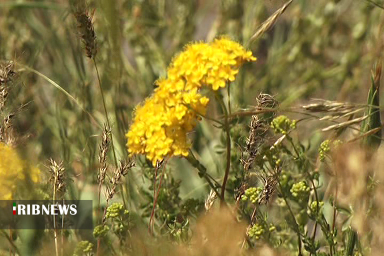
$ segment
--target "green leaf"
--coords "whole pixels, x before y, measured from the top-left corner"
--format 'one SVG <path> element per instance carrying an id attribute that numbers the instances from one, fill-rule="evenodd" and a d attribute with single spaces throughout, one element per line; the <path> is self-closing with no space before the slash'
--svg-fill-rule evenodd
<path id="1" fill-rule="evenodd" d="M 357 241 L 357 235 L 356 231 L 352 230 L 352 228 L 349 228 L 346 232 L 346 238 L 345 251 L 344 255 L 347 256 L 352 256 L 353 254 L 354 248 Z"/>
<path id="2" fill-rule="evenodd" d="M 372 69 L 371 82 L 371 87 L 369 91 L 368 96 L 367 105 L 368 105 L 366 114 L 368 117 L 362 123 L 361 129 L 361 133 L 365 135 L 363 141 L 363 146 L 371 149 L 375 152 L 380 145 L 382 133 L 380 127 L 381 127 L 380 108 L 379 110 L 380 104 L 379 93 L 381 73 L 382 69 L 382 64 L 380 60 L 375 66 L 373 71 Z"/>

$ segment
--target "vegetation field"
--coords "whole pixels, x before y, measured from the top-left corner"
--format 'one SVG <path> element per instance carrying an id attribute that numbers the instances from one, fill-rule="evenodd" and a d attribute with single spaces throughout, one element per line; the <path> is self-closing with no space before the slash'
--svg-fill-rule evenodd
<path id="1" fill-rule="evenodd" d="M 55 217 L 52 229 L 17 229 L 0 222 L 0 255 L 251 255 L 383 256 L 384 235 L 384 149 L 381 145 L 383 121 L 381 82 L 384 41 L 384 0 L 161 0 L 1 0 L 0 5 L 0 200 L 47 200 L 51 201 L 92 200 L 93 229 L 63 228 L 65 218 Z"/>

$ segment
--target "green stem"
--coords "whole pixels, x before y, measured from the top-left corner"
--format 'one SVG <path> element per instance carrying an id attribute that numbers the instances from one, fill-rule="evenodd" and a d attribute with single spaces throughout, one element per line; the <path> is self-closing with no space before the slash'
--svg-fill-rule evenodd
<path id="1" fill-rule="evenodd" d="M 224 202 L 225 195 L 225 191 L 228 178 L 230 169 L 231 145 L 230 131 L 229 122 L 229 116 L 228 111 L 225 105 L 221 96 L 217 94 L 216 93 L 216 97 L 222 108 L 225 116 L 224 121 L 224 129 L 226 133 L 226 167 L 222 185 L 221 188 L 221 193 L 220 198 L 221 196 L 221 201 Z"/>
<path id="2" fill-rule="evenodd" d="M 292 138 L 287 134 L 286 133 L 286 137 L 288 141 L 289 141 L 293 148 L 297 156 L 297 158 L 300 158 L 300 155 L 297 149 L 296 148 L 296 147 L 293 142 Z"/>
<path id="3" fill-rule="evenodd" d="M 98 82 L 99 87 L 102 99 L 103 106 L 106 118 L 108 128 L 111 133 L 110 138 L 111 136 L 111 143 L 114 159 L 116 168 L 118 166 L 116 154 L 114 145 L 112 132 L 107 110 L 106 105 L 104 94 L 101 84 L 101 81 L 98 69 L 95 58 L 92 58 L 95 68 L 97 74 Z"/>
<path id="4" fill-rule="evenodd" d="M 220 195 L 217 189 L 217 186 L 215 186 L 207 172 L 207 171 L 206 167 L 201 164 L 195 157 L 192 153 L 191 151 L 190 153 L 186 158 L 191 165 L 196 168 L 199 172 L 199 176 L 205 178 L 211 189 L 213 189 L 217 196 L 217 197 L 221 199 Z M 217 183 L 216 181 L 213 182 Z"/>
<path id="5" fill-rule="evenodd" d="M 298 247 L 299 253 L 298 251 L 298 256 L 302 256 L 301 240 L 300 229 L 299 231 L 299 226 L 292 210 L 284 193 L 281 185 L 279 181 L 278 182 L 281 191 L 281 193 L 286 204 L 292 217 L 294 221 L 297 234 L 298 238 Z"/>
<path id="6" fill-rule="evenodd" d="M 18 255 L 22 255 L 13 241 L 12 237 L 6 233 L 7 232 L 3 229 L 0 230 L 1 231 L 8 241 L 12 247 L 16 252 Z"/>
<path id="7" fill-rule="evenodd" d="M 58 250 L 57 232 L 56 225 L 56 218 L 57 217 L 53 216 L 54 233 L 55 250 L 56 256 L 58 256 L 59 255 Z M 56 196 L 56 186 L 58 174 L 57 171 L 54 175 L 55 178 L 54 179 L 53 196 L 53 204 L 55 204 Z"/>
<path id="8" fill-rule="evenodd" d="M 319 211 L 319 202 L 317 190 L 315 185 L 309 172 L 307 168 L 304 168 L 307 175 L 313 187 L 315 196 L 315 199 L 317 203 L 317 214 Z M 288 141 L 289 141 L 293 148 L 297 156 L 298 159 L 300 156 L 297 149 L 296 148 L 295 144 L 294 144 L 292 139 L 287 133 L 286 137 Z M 317 228 L 317 221 L 315 221 L 315 225 L 313 235 L 312 234 L 312 238 L 313 244 L 315 241 L 316 234 Z"/>

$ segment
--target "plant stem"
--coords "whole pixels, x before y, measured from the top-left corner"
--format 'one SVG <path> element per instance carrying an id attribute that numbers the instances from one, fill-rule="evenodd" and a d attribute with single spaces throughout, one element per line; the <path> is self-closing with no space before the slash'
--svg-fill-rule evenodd
<path id="1" fill-rule="evenodd" d="M 0 232 L 3 233 L 3 234 L 10 244 L 17 254 L 17 255 L 21 255 L 21 254 L 18 249 L 14 242 L 13 241 L 12 236 L 8 235 L 5 230 L 6 229 L 1 229 Z"/>
<path id="2" fill-rule="evenodd" d="M 230 160 L 231 154 L 230 156 L 231 150 L 231 140 L 230 136 L 229 117 L 228 111 L 220 95 L 216 94 L 216 97 L 222 108 L 225 116 L 224 121 L 224 129 L 226 133 L 226 167 L 222 185 L 221 188 L 221 196 L 220 194 L 221 201 L 223 204 L 225 197 L 225 190 L 229 174 L 230 168 Z"/>
<path id="3" fill-rule="evenodd" d="M 300 158 L 300 155 L 297 149 L 296 148 L 296 147 L 293 142 L 292 138 L 287 134 L 286 133 L 286 137 L 288 141 L 289 141 L 293 148 L 295 152 L 298 159 Z"/>
<path id="4" fill-rule="evenodd" d="M 155 194 L 154 198 L 153 207 L 151 213 L 149 222 L 148 226 L 148 230 L 150 234 L 153 234 L 154 224 L 154 220 L 155 210 L 158 199 L 160 192 L 163 179 L 165 170 L 165 166 L 163 164 L 162 169 L 162 171 L 158 187 L 156 190 L 156 183 L 155 181 L 154 184 L 154 194 Z M 155 176 L 155 180 L 156 182 L 156 177 Z M 157 190 L 157 194 L 156 192 Z M 157 174 L 157 171 L 156 172 Z"/>
<path id="5" fill-rule="evenodd" d="M 208 176 L 206 167 L 201 164 L 195 157 L 191 151 L 190 153 L 186 158 L 191 165 L 197 169 L 198 169 L 200 178 L 201 177 L 204 177 L 211 188 L 212 189 L 213 189 L 216 194 L 218 198 L 222 199 L 217 189 L 217 185 L 216 187 L 211 180 L 209 174 Z M 217 183 L 215 180 L 213 181 L 216 183 Z"/>
<path id="6" fill-rule="evenodd" d="M 54 216 L 53 215 L 54 232 L 55 249 L 56 256 L 58 256 L 59 255 L 58 250 L 57 232 L 56 225 L 56 217 Z M 53 204 L 55 204 L 56 196 L 56 186 L 58 174 L 56 173 L 54 174 L 55 180 L 54 180 L 53 197 Z"/>
<path id="7" fill-rule="evenodd" d="M 104 94 L 101 84 L 101 81 L 98 69 L 95 58 L 94 57 L 92 58 L 95 68 L 97 74 L 98 82 L 99 87 L 103 105 L 104 110 L 106 118 L 108 128 L 111 133 L 110 138 L 111 136 L 111 143 L 114 159 L 115 164 L 116 168 L 118 166 L 116 154 L 114 144 L 112 132 L 107 110 L 106 105 Z"/>
<path id="8" fill-rule="evenodd" d="M 298 238 L 298 247 L 299 253 L 298 251 L 298 256 L 302 256 L 301 240 L 300 235 L 301 237 L 300 233 L 299 226 L 297 222 L 293 212 L 284 193 L 283 192 L 282 185 L 281 187 L 280 181 L 278 181 L 279 187 L 281 191 L 281 193 L 286 204 L 292 217 L 294 221 L 297 234 Z"/>

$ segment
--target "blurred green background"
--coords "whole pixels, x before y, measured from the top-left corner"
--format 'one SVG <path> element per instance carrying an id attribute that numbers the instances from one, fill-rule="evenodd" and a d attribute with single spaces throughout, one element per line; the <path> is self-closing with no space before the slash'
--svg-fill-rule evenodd
<path id="1" fill-rule="evenodd" d="M 93 114 L 100 125 L 105 121 L 97 84 L 97 78 L 92 61 L 86 58 L 77 30 L 77 26 L 68 1 L 1 1 L 0 6 L 0 59 L 16 61 L 20 83 L 11 90 L 13 109 L 28 103 L 18 114 L 14 124 L 19 136 L 25 137 L 28 157 L 42 163 L 49 158 L 61 159 L 69 170 L 85 184 L 96 180 L 97 147 L 101 130 L 80 107 Z M 260 92 L 269 93 L 276 96 L 282 106 L 294 106 L 313 98 L 320 98 L 364 103 L 368 91 L 370 70 L 374 62 L 381 57 L 383 46 L 383 10 L 364 0 L 358 1 L 351 0 L 315 1 L 295 0 L 272 28 L 259 39 L 247 46 L 258 59 L 256 63 L 246 64 L 231 87 L 232 110 L 244 109 L 255 105 L 255 98 Z M 99 68 L 119 158 L 127 157 L 125 134 L 129 127 L 134 107 L 152 92 L 155 80 L 166 74 L 166 69 L 172 58 L 189 42 L 202 40 L 209 41 L 220 35 L 226 35 L 245 45 L 263 21 L 284 4 L 283 0 L 255 1 L 248 0 L 198 1 L 165 0 L 117 1 L 100 0 L 89 2 L 90 14 L 93 18 L 98 45 L 97 64 Z M 194 134 L 195 149 L 209 152 L 200 152 L 209 167 L 220 162 L 220 155 L 211 152 L 220 142 L 220 135 L 211 124 L 203 121 Z M 180 177 L 184 176 L 191 182 L 186 183 L 183 192 L 190 193 L 201 182 L 183 161 L 178 166 Z M 81 107 L 72 101 L 43 77 L 25 69 L 22 64 L 36 70 L 59 85 L 78 100 Z M 213 105 L 211 111 L 213 117 L 219 114 Z"/>
<path id="2" fill-rule="evenodd" d="M 210 41 L 221 35 L 226 35 L 248 48 L 258 58 L 256 62 L 245 65 L 230 88 L 232 110 L 237 111 L 250 108 L 256 104 L 255 99 L 260 92 L 274 95 L 283 108 L 298 106 L 314 98 L 352 102 L 365 104 L 370 82 L 370 71 L 373 65 L 383 54 L 383 41 L 384 10 L 365 0 L 295 0 L 278 20 L 275 26 L 261 37 L 248 45 L 249 40 L 263 22 L 286 2 L 279 0 L 224 0 L 220 1 L 164 0 L 94 0 L 89 3 L 90 14 L 93 18 L 98 45 L 96 60 L 99 69 L 118 157 L 123 159 L 128 157 L 125 134 L 129 127 L 135 106 L 151 94 L 156 80 L 166 74 L 166 70 L 173 57 L 183 49 L 184 45 L 194 41 Z M 86 58 L 69 1 L 4 1 L 0 1 L 0 60 L 12 60 L 16 63 L 17 79 L 9 95 L 8 109 L 18 110 L 13 123 L 24 149 L 24 155 L 43 169 L 49 158 L 62 160 L 71 180 L 69 198 L 96 198 L 97 190 L 98 146 L 101 140 L 100 136 L 105 119 L 95 70 L 92 60 Z M 218 179 L 222 179 L 225 164 L 223 160 L 223 134 L 208 121 L 203 120 L 191 136 L 196 154 L 207 167 L 211 175 Z M 174 172 L 167 182 L 180 182 L 180 198 L 196 198 L 203 200 L 208 191 L 208 186 L 185 160 L 175 159 L 168 164 Z M 143 191 L 149 185 L 148 172 L 144 158 L 139 158 L 137 167 L 129 173 L 121 190 L 129 209 L 141 209 L 147 195 Z M 241 122 L 233 151 L 244 145 L 248 122 Z M 221 114 L 219 106 L 212 104 L 208 115 L 218 118 Z M 309 123 L 303 130 L 302 136 L 312 137 L 314 124 Z M 53 85 L 58 85 L 69 93 L 77 103 Z M 96 119 L 95 123 L 85 111 L 90 112 Z M 316 133 L 316 143 L 320 143 L 320 135 Z M 378 5 L 384 4 L 383 0 L 375 0 Z M 112 164 L 112 154 L 108 160 Z"/>

